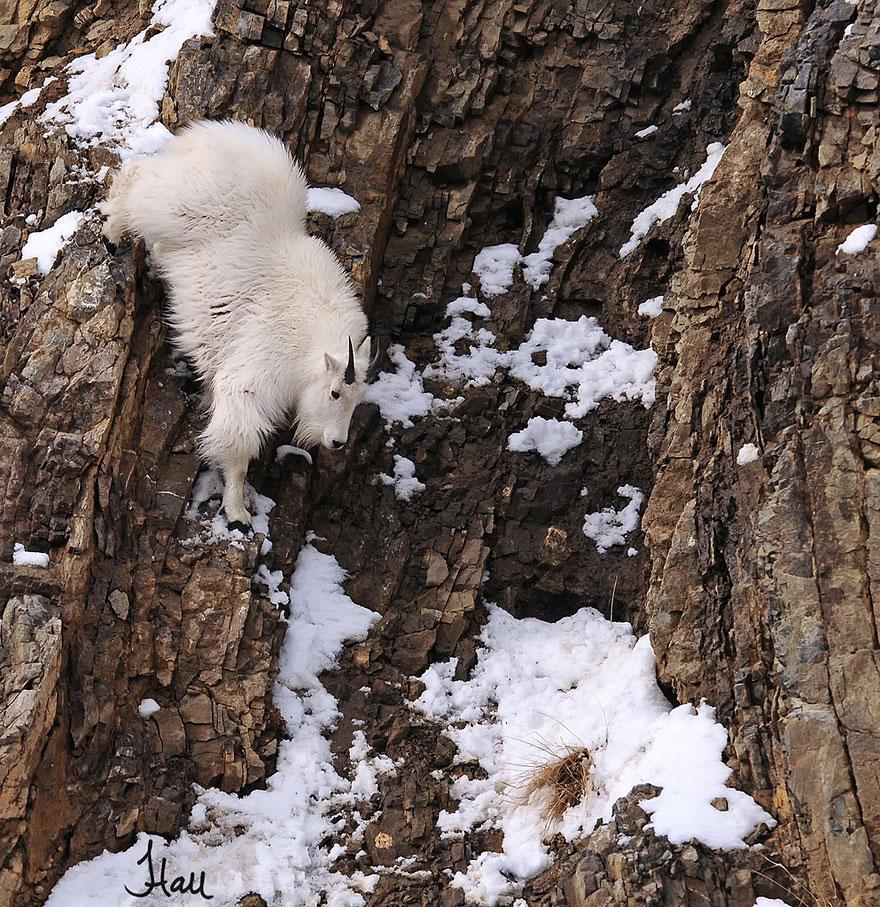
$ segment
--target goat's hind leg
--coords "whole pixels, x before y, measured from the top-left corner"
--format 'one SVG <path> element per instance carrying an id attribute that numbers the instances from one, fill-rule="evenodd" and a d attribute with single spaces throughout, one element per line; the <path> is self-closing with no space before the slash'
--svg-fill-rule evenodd
<path id="1" fill-rule="evenodd" d="M 201 439 L 202 453 L 222 470 L 224 481 L 223 506 L 230 530 L 250 531 L 251 517 L 244 503 L 244 487 L 249 461 L 259 453 L 263 433 L 257 417 L 249 398 L 224 385 L 223 381 L 212 389 L 211 416 Z"/>

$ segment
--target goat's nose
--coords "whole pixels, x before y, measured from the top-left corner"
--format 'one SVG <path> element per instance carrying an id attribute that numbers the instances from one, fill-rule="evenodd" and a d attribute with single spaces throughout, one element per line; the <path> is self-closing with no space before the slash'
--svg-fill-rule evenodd
<path id="1" fill-rule="evenodd" d="M 344 443 L 343 441 L 335 440 L 331 442 L 334 449 L 338 449 L 342 447 L 343 447 Z"/>

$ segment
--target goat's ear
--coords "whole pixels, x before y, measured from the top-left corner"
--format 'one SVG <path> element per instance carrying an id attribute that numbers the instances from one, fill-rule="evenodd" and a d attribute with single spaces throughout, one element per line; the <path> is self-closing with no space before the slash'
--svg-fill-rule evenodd
<path id="1" fill-rule="evenodd" d="M 360 345 L 356 352 L 356 357 L 359 363 L 369 363 L 372 347 L 372 338 L 368 335 Z"/>
<path id="2" fill-rule="evenodd" d="M 329 354 L 325 352 L 324 357 L 325 364 L 327 371 L 336 371 L 340 370 L 340 364 L 334 357 Z"/>

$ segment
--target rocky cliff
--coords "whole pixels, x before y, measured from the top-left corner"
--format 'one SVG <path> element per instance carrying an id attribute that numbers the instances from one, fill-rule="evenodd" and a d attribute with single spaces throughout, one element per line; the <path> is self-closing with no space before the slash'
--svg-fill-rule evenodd
<path id="1" fill-rule="evenodd" d="M 358 214 L 314 221 L 354 273 L 382 347 L 400 342 L 413 363 L 430 363 L 447 302 L 458 296 L 480 248 L 503 242 L 534 251 L 553 215 L 554 197 L 594 196 L 598 216 L 556 250 L 549 282 L 537 293 L 518 275 L 486 321 L 502 351 L 520 345 L 537 317 L 595 315 L 609 335 L 658 352 L 656 404 L 603 402 L 579 421 L 585 441 L 556 467 L 506 450 L 506 438 L 533 416 L 561 416 L 564 402 L 543 397 L 499 370 L 487 384 L 463 389 L 441 378 L 426 382 L 437 398 L 463 397 L 446 416 L 392 429 L 397 451 L 413 460 L 427 489 L 406 508 L 377 477 L 392 471 L 386 431 L 375 405 L 359 408 L 345 452 L 253 464 L 249 481 L 275 501 L 271 552 L 259 535 L 237 548 L 203 534 L 187 515 L 200 465 L 193 442 L 200 423 L 199 390 L 175 363 L 163 333 L 161 285 L 150 278 L 140 243 L 108 252 L 96 216 L 85 217 L 48 274 L 21 251 L 30 234 L 99 202 L 117 158 L 108 142 L 90 142 L 40 117 L 70 89 L 65 63 L 92 51 L 101 59 L 147 27 L 151 10 L 124 1 L 8 3 L 0 30 L 1 98 L 13 102 L 54 75 L 39 95 L 0 114 L 2 361 L 0 414 L 2 651 L 0 655 L 0 904 L 41 904 L 66 868 L 148 832 L 172 837 L 187 822 L 195 784 L 239 793 L 260 786 L 273 771 L 282 726 L 271 695 L 285 620 L 253 577 L 259 563 L 287 573 L 311 528 L 351 575 L 347 594 L 382 618 L 325 681 L 343 712 L 332 742 L 343 761 L 355 731 L 406 768 L 381 779 L 364 847 L 371 865 L 415 855 L 424 873 L 385 873 L 370 904 L 460 904 L 461 892 L 438 881 L 498 843 L 490 832 L 466 844 L 441 838 L 435 818 L 450 802 L 451 744 L 405 705 L 420 692 L 411 676 L 452 655 L 463 678 L 474 664 L 486 599 L 515 615 L 557 620 L 588 604 L 651 635 L 661 685 L 674 702 L 711 701 L 731 735 L 725 755 L 737 782 L 779 820 L 754 836 L 764 846 L 732 853 L 669 843 L 652 832 L 635 794 L 618 804 L 615 820 L 574 845 L 559 842 L 556 863 L 523 890 L 526 904 L 752 905 L 759 894 L 803 904 L 880 905 L 880 684 L 875 596 L 880 588 L 880 407 L 876 250 L 852 255 L 837 251 L 853 228 L 877 219 L 880 29 L 875 0 L 825 2 L 473 0 L 219 0 L 210 37 L 188 39 L 173 62 L 160 116 L 170 130 L 199 117 L 235 117 L 281 135 L 317 185 L 339 186 L 361 202 Z M 581 530 L 584 514 L 606 505 L 625 482 L 649 492 L 635 557 L 618 547 L 602 555 Z M 727 146 L 713 176 L 621 258 L 635 216 L 699 170 L 713 141 Z M 13 544 L 49 553 L 49 568 L 12 563 Z M 636 307 L 662 294 L 662 314 L 647 320 Z M 162 707 L 146 722 L 137 707 L 149 697 Z"/>

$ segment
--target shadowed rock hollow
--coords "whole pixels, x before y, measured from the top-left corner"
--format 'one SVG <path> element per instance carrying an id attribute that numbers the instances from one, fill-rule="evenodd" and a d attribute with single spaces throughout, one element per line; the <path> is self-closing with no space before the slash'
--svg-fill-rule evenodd
<path id="1" fill-rule="evenodd" d="M 708 699 L 731 734 L 726 756 L 737 783 L 779 819 L 775 830 L 756 833 L 765 849 L 725 852 L 669 843 L 650 832 L 636 792 L 618 804 L 615 820 L 576 845 L 559 844 L 556 863 L 524 889 L 526 904 L 753 905 L 756 895 L 851 907 L 880 904 L 880 690 L 876 602 L 880 581 L 880 411 L 877 255 L 837 253 L 851 229 L 877 219 L 879 34 L 876 4 L 759 2 L 486 2 L 219 0 L 212 37 L 188 41 L 172 66 L 161 119 L 171 130 L 198 117 L 234 117 L 276 132 L 303 161 L 313 184 L 341 187 L 360 201 L 360 213 L 314 223 L 353 271 L 382 347 L 397 341 L 420 366 L 435 358 L 434 336 L 481 248 L 505 242 L 533 252 L 553 214 L 553 197 L 594 195 L 599 215 L 556 251 L 550 282 L 536 293 L 518 276 L 485 321 L 501 351 L 520 345 L 537 317 L 594 315 L 611 336 L 658 352 L 656 405 L 605 402 L 578 422 L 585 440 L 556 467 L 505 446 L 531 416 L 561 416 L 564 401 L 542 397 L 500 370 L 486 386 L 464 389 L 427 382 L 436 396 L 465 398 L 451 413 L 393 429 L 397 452 L 413 460 L 427 490 L 405 505 L 377 477 L 393 466 L 377 407 L 361 406 L 344 452 L 253 464 L 249 481 L 274 500 L 271 553 L 204 541 L 185 513 L 200 466 L 193 442 L 200 422 L 197 388 L 175 371 L 162 326 L 162 287 L 149 278 L 139 243 L 111 256 L 88 218 L 45 278 L 20 256 L 29 233 L 99 201 L 106 189 L 87 176 L 117 162 L 104 146 L 87 149 L 37 117 L 67 89 L 62 64 L 90 50 L 102 56 L 146 26 L 150 10 L 124 2 L 52 2 L 12 5 L 0 32 L 0 99 L 11 100 L 56 74 L 33 107 L 16 109 L 0 129 L 2 397 L 0 416 L 2 650 L 0 654 L 0 905 L 41 905 L 65 868 L 104 851 L 126 848 L 140 830 L 173 836 L 187 821 L 195 783 L 245 792 L 272 774 L 282 725 L 270 694 L 285 622 L 252 576 L 259 561 L 288 574 L 309 528 L 349 572 L 348 594 L 383 617 L 325 681 L 343 712 L 333 743 L 343 762 L 355 729 L 405 768 L 382 779 L 362 858 L 344 855 L 342 871 L 415 855 L 426 875 L 383 875 L 370 904 L 460 904 L 441 870 L 462 871 L 478 848 L 498 849 L 497 832 L 463 842 L 440 839 L 435 818 L 449 803 L 453 745 L 404 706 L 420 692 L 411 675 L 453 655 L 463 678 L 473 665 L 485 599 L 517 615 L 556 620 L 588 604 L 650 633 L 664 690 L 680 702 Z M 602 556 L 582 531 L 584 514 L 606 506 L 625 482 L 649 492 L 635 557 L 616 547 Z M 701 167 L 711 141 L 728 147 L 694 214 L 687 201 L 622 260 L 634 216 Z M 49 553 L 50 568 L 12 565 L 13 543 Z M 662 314 L 642 319 L 638 304 L 663 294 Z M 162 706 L 148 722 L 137 713 L 144 697 Z M 758 458 L 738 465 L 738 451 L 750 442 Z"/>

